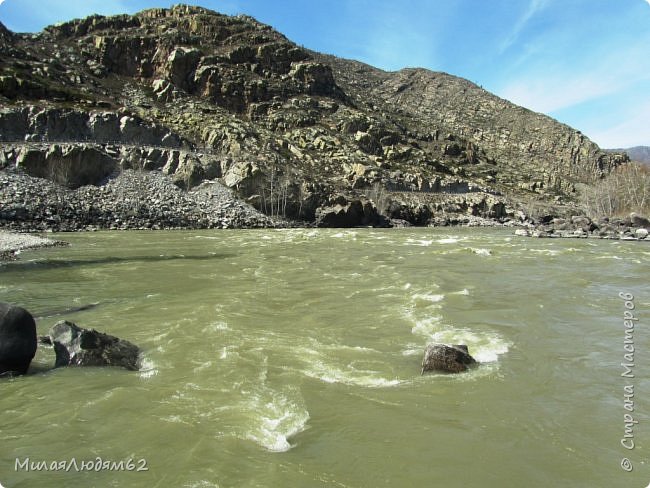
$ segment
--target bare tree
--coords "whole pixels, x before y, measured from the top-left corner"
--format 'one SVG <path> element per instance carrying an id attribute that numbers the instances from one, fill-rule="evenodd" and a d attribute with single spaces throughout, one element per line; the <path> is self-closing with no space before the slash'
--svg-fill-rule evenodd
<path id="1" fill-rule="evenodd" d="M 633 212 L 647 215 L 650 214 L 650 171 L 646 166 L 636 163 L 627 163 L 616 168 L 610 175 L 583 191 L 582 200 L 586 213 L 593 218 L 602 217 L 620 216 Z"/>

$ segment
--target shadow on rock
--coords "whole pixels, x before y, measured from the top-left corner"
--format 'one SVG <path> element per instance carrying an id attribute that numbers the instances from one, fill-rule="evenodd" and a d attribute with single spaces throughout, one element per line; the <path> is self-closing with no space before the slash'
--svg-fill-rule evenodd
<path id="1" fill-rule="evenodd" d="M 56 354 L 55 367 L 68 366 L 115 366 L 133 370 L 139 370 L 139 357 L 140 351 L 138 347 L 129 342 L 107 334 L 99 332 L 93 329 L 84 329 L 71 322 L 61 320 L 50 329 L 50 341 Z"/>

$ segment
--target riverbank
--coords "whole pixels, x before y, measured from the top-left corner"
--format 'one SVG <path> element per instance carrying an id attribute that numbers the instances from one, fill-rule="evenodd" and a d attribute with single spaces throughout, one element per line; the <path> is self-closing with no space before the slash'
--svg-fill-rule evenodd
<path id="1" fill-rule="evenodd" d="M 11 232 L 27 233 L 116 230 L 228 229 L 307 227 L 320 225 L 314 222 L 293 222 L 266 215 L 238 198 L 234 192 L 216 180 L 206 181 L 188 191 L 176 186 L 168 176 L 158 171 L 142 171 L 126 170 L 99 186 L 91 185 L 70 189 L 47 180 L 12 171 L 0 171 L 0 229 Z M 535 218 L 526 215 L 520 211 L 511 211 L 498 219 L 474 215 L 468 210 L 455 212 L 429 212 L 427 220 L 415 219 L 422 225 L 432 227 L 510 227 L 516 235 L 531 237 L 596 238 L 649 241 L 650 223 L 647 218 L 633 214 L 624 218 L 591 219 L 582 215 L 573 215 L 565 209 L 562 218 L 551 214 Z M 385 225 L 399 228 L 413 226 L 413 221 L 384 217 Z M 331 207 L 330 212 L 350 211 L 345 207 Z M 6 249 L 7 256 L 13 256 L 15 250 Z M 459 195 L 449 195 L 450 202 Z M 378 212 L 372 203 L 374 213 Z"/>
<path id="2" fill-rule="evenodd" d="M 287 223 L 267 216 L 235 197 L 231 191 L 216 181 L 207 181 L 188 192 L 178 187 L 167 177 L 158 171 L 145 172 L 126 170 L 98 187 L 91 185 L 70 189 L 44 179 L 17 172 L 0 171 L 0 227 L 10 231 L 27 232 L 64 232 L 88 230 L 171 229 L 212 228 L 253 228 L 286 227 Z"/>
<path id="3" fill-rule="evenodd" d="M 27 234 L 19 234 L 0 230 L 0 261 L 14 260 L 17 254 L 24 250 L 51 247 L 59 247 L 68 245 L 66 242 L 62 241 L 45 238 Z"/>
<path id="4" fill-rule="evenodd" d="M 516 230 L 515 235 L 526 237 L 541 238 L 589 238 L 623 240 L 649 241 L 650 222 L 647 218 L 632 213 L 626 218 L 609 218 L 591 219 L 585 216 L 573 216 L 569 218 L 563 218 L 551 217 L 543 218 L 538 221 L 527 221 L 523 227 Z"/>

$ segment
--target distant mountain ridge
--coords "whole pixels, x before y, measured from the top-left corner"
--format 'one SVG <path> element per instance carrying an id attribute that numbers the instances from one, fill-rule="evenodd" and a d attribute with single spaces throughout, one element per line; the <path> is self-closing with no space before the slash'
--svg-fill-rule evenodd
<path id="1" fill-rule="evenodd" d="M 632 161 L 635 161 L 643 163 L 650 164 L 650 146 L 636 146 L 631 148 L 611 149 L 606 150 L 611 152 L 616 153 L 626 152 Z"/>
<path id="2" fill-rule="evenodd" d="M 116 171 L 127 168 L 162 171 L 183 187 L 193 187 L 215 177 L 261 210 L 313 221 L 321 208 L 336 206 L 372 192 L 418 192 L 427 197 L 425 212 L 414 203 L 393 195 L 383 211 L 420 223 L 436 212 L 457 211 L 494 216 L 495 199 L 572 199 L 578 185 L 589 184 L 626 161 L 626 156 L 605 152 L 577 130 L 502 99 L 459 77 L 421 69 L 385 72 L 359 62 L 313 52 L 300 47 L 270 27 L 247 16 L 230 17 L 199 7 L 178 5 L 168 9 L 149 9 L 134 15 L 94 16 L 53 26 L 36 35 L 13 34 L 0 25 L 0 140 L 92 144 L 92 160 L 101 162 L 101 175 L 81 169 L 84 148 L 58 150 L 18 145 L 0 157 L 0 168 L 18 166 L 36 177 L 56 177 L 65 184 L 99 184 Z M 56 169 L 73 156 L 76 178 Z M 456 194 L 453 205 L 445 202 L 431 194 Z M 140 140 L 148 148 L 134 149 Z"/>

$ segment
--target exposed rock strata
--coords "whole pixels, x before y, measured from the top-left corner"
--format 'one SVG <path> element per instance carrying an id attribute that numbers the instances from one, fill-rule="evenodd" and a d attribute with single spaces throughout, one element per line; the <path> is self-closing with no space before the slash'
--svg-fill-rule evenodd
<path id="1" fill-rule="evenodd" d="M 349 202 L 371 200 L 379 215 L 417 225 L 428 225 L 452 215 L 504 219 L 511 217 L 518 203 L 532 197 L 559 204 L 571 200 L 578 185 L 588 183 L 626 161 L 626 156 L 605 153 L 577 131 L 496 97 L 467 81 L 442 73 L 410 69 L 390 74 L 356 62 L 318 54 L 297 46 L 269 27 L 245 16 L 229 17 L 198 7 L 181 5 L 168 9 L 150 9 L 131 16 L 94 16 L 49 27 L 37 35 L 19 35 L 0 28 L 0 140 L 5 141 L 0 156 L 2 168 L 18 168 L 32 176 L 49 179 L 71 189 L 103 185 L 125 169 L 159 170 L 186 191 L 206 180 L 219 179 L 240 197 L 268 215 L 336 225 L 357 221 L 364 225 L 373 221 L 362 203 L 364 219 L 335 218 L 331 201 L 341 195 Z M 359 214 L 357 203 L 342 214 Z"/>

